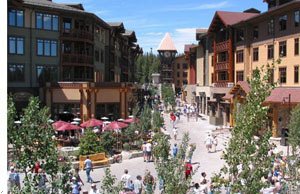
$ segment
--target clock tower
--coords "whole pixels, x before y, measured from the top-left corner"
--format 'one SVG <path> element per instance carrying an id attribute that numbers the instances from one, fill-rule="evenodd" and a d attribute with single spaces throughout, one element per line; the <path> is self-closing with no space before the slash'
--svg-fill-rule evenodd
<path id="1" fill-rule="evenodd" d="M 157 50 L 159 54 L 160 60 L 160 77 L 161 83 L 173 83 L 173 62 L 175 58 L 177 51 L 176 49 L 169 33 L 166 33 L 159 46 Z"/>

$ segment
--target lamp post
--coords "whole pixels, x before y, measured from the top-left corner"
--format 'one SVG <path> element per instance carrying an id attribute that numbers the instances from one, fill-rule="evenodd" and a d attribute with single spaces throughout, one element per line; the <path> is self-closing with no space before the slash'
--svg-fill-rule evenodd
<path id="1" fill-rule="evenodd" d="M 283 97 L 283 103 L 285 103 L 285 100 L 288 99 L 288 124 L 290 121 L 291 107 L 291 95 L 290 93 L 288 97 Z M 287 143 L 287 157 L 289 157 L 289 143 Z"/>

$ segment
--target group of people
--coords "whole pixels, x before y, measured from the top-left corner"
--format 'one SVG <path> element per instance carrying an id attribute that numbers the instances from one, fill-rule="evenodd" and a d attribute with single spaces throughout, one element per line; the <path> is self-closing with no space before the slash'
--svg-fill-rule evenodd
<path id="1" fill-rule="evenodd" d="M 46 192 L 47 192 L 47 186 L 46 184 L 48 181 L 45 171 L 42 167 L 44 167 L 44 162 L 40 163 L 38 160 L 33 166 L 27 168 L 26 170 L 27 174 L 31 174 L 33 176 L 27 176 L 30 178 L 35 182 L 35 187 L 39 190 Z M 20 175 L 18 171 L 13 164 L 10 167 L 10 171 L 8 177 L 8 193 L 10 193 L 15 189 L 21 190 L 21 182 Z"/>
<path id="2" fill-rule="evenodd" d="M 216 152 L 216 149 L 218 144 L 218 140 L 216 135 L 213 135 L 210 133 L 209 132 L 205 140 L 205 145 L 208 152 L 208 153 L 212 152 Z"/>
<path id="3" fill-rule="evenodd" d="M 121 178 L 121 180 L 123 187 L 123 192 L 120 193 L 123 194 L 141 194 L 143 190 L 146 194 L 152 194 L 155 188 L 155 180 L 153 176 L 151 174 L 147 169 L 144 178 L 143 178 L 139 175 L 137 175 L 135 180 L 132 180 L 132 178 L 129 174 L 127 168 L 126 170 L 125 168 L 124 173 Z"/>
<path id="4" fill-rule="evenodd" d="M 152 147 L 151 140 L 146 141 L 148 142 L 145 141 L 142 145 L 142 148 L 141 148 L 143 152 L 144 163 L 145 162 L 151 162 L 153 160 L 152 153 Z"/>

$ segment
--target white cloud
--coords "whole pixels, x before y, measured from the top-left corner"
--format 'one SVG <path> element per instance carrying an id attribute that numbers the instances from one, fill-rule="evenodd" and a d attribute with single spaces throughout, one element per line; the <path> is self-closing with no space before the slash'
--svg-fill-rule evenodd
<path id="1" fill-rule="evenodd" d="M 144 35 L 151 36 L 159 36 L 164 34 L 161 32 L 149 32 Z"/>
<path id="2" fill-rule="evenodd" d="M 180 29 L 175 29 L 173 33 L 171 33 L 171 36 L 172 38 L 178 53 L 183 53 L 184 51 L 184 45 L 187 44 L 193 44 L 191 43 L 197 44 L 196 37 L 196 28 L 178 28 Z"/>
<path id="3" fill-rule="evenodd" d="M 158 11 L 162 12 L 179 11 L 191 11 L 202 10 L 213 9 L 217 9 L 226 7 L 230 6 L 228 2 L 226 1 L 221 1 L 223 2 L 215 3 L 210 3 L 198 5 L 193 4 L 187 5 L 179 5 L 171 7 L 169 5 L 169 7 L 158 10 Z"/>

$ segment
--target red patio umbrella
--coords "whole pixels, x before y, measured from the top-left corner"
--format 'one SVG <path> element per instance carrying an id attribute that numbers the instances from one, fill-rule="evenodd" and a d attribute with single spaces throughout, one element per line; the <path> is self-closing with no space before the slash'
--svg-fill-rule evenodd
<path id="1" fill-rule="evenodd" d="M 85 127 L 85 128 L 89 127 L 102 126 L 103 125 L 103 121 L 92 118 L 92 119 L 89 120 L 85 122 L 80 125 L 81 127 Z"/>
<path id="2" fill-rule="evenodd" d="M 63 125 L 66 124 L 67 124 L 69 123 L 61 120 L 58 121 L 54 122 L 52 125 L 53 128 L 57 129 Z"/>
<path id="3" fill-rule="evenodd" d="M 73 125 L 69 123 L 67 123 L 63 125 L 56 129 L 56 131 L 65 131 L 76 130 L 80 130 L 81 128 L 79 126 Z"/>
<path id="4" fill-rule="evenodd" d="M 110 123 L 106 126 L 105 126 L 103 130 L 105 131 L 106 130 L 111 130 L 120 129 L 128 127 L 128 124 L 121 122 L 119 122 L 115 121 Z"/>
<path id="5" fill-rule="evenodd" d="M 139 122 L 139 119 L 137 118 L 127 118 L 129 119 L 125 119 L 125 120 L 121 122 L 130 123 L 135 123 Z"/>

